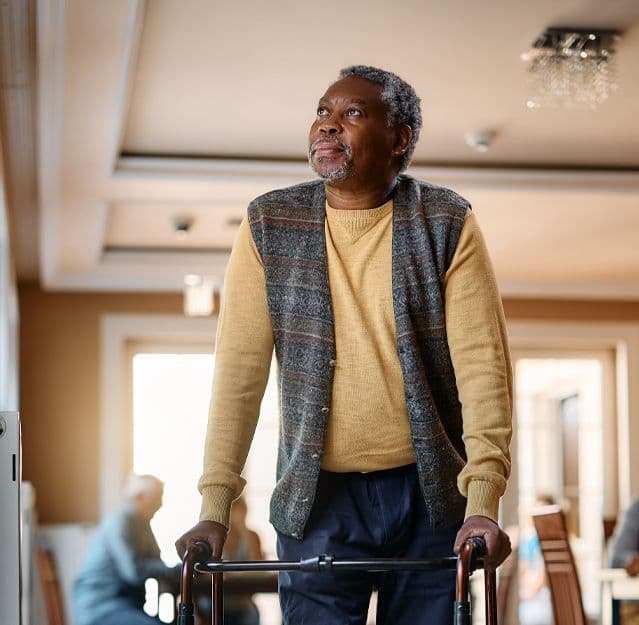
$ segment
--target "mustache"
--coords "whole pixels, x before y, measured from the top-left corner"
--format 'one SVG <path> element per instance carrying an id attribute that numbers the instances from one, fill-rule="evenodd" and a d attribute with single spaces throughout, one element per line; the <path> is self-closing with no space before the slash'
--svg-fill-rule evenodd
<path id="1" fill-rule="evenodd" d="M 309 147 L 309 155 L 313 155 L 320 143 L 321 144 L 331 144 L 344 151 L 348 154 L 350 151 L 350 147 L 345 144 L 338 139 L 319 138 L 312 143 Z"/>

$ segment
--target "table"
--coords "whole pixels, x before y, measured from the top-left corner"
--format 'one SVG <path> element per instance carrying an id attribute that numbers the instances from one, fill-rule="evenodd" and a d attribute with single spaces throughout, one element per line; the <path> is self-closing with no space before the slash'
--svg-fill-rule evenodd
<path id="1" fill-rule="evenodd" d="M 619 625 L 618 605 L 618 601 L 628 599 L 639 600 L 639 577 L 630 577 L 623 568 L 612 568 L 610 569 L 602 569 L 599 575 L 602 587 L 602 625 Z"/>
<path id="2" fill-rule="evenodd" d="M 269 571 L 264 572 L 242 573 L 224 573 L 224 596 L 241 595 L 250 595 L 260 593 L 278 593 L 278 578 L 277 573 Z M 212 575 L 202 574 L 195 578 L 195 583 L 194 592 L 199 588 L 209 593 L 211 592 Z"/>
<path id="3" fill-rule="evenodd" d="M 264 572 L 244 573 L 225 573 L 224 578 L 224 596 L 228 598 L 239 595 L 251 595 L 259 593 L 278 593 L 278 578 L 277 573 L 269 571 Z M 200 625 L 208 625 L 211 621 L 211 610 L 212 576 L 207 574 L 200 574 L 194 578 L 192 587 L 193 597 L 196 607 L 196 622 Z M 175 581 L 169 582 L 163 580 L 158 582 L 158 596 L 164 592 L 173 595 L 175 605 L 179 600 L 179 591 Z M 159 603 L 155 610 L 159 613 Z"/>
<path id="4" fill-rule="evenodd" d="M 261 593 L 278 593 L 278 578 L 277 573 L 269 571 L 262 572 L 243 573 L 224 573 L 224 599 L 230 599 L 234 596 L 243 595 L 251 595 Z M 195 577 L 193 587 L 193 594 L 196 604 L 199 618 L 195 621 L 199 625 L 211 625 L 211 616 L 212 576 L 207 574 L 201 574 Z"/>

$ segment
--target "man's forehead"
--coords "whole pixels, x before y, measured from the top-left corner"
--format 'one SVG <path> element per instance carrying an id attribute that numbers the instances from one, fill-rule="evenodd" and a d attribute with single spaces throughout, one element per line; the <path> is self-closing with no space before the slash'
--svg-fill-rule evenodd
<path id="1" fill-rule="evenodd" d="M 321 100 L 342 99 L 354 103 L 358 102 L 363 104 L 382 103 L 381 96 L 381 86 L 367 79 L 356 76 L 350 76 L 339 80 L 329 86 L 324 95 L 320 98 Z"/>

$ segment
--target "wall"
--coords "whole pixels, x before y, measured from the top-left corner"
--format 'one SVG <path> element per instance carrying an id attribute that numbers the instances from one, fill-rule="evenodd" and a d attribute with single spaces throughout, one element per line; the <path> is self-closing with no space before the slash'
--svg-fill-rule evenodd
<path id="1" fill-rule="evenodd" d="M 20 394 L 23 434 L 23 478 L 34 482 L 40 521 L 45 523 L 94 522 L 98 519 L 100 378 L 100 318 L 107 313 L 156 313 L 179 314 L 182 310 L 182 296 L 177 294 L 107 294 L 85 293 L 45 293 L 35 284 L 20 284 L 18 290 L 21 314 L 20 339 Z"/>
<path id="2" fill-rule="evenodd" d="M 504 306 L 505 314 L 508 319 L 530 319 L 541 320 L 545 319 L 579 321 L 608 321 L 612 322 L 639 321 L 639 301 L 588 301 L 521 299 L 504 299 Z"/>
<path id="3" fill-rule="evenodd" d="M 6 201 L 2 155 L 2 144 L 0 140 L 0 410 L 16 410 L 18 406 L 18 349 L 17 345 L 18 323 L 18 317 L 17 298 L 14 267 L 10 242 L 8 216 L 8 209 Z"/>
<path id="4" fill-rule="evenodd" d="M 100 376 L 99 366 L 100 318 L 105 313 L 157 313 L 180 314 L 182 305 L 182 296 L 165 294 L 137 294 L 45 293 L 34 284 L 20 284 L 19 291 L 21 318 L 21 394 L 20 398 L 23 421 L 24 456 L 24 476 L 35 483 L 41 520 L 46 523 L 77 522 L 93 522 L 98 519 Z M 528 300 L 505 300 L 504 305 L 508 319 L 545 319 L 627 321 L 639 321 L 639 302 L 595 302 Z"/>

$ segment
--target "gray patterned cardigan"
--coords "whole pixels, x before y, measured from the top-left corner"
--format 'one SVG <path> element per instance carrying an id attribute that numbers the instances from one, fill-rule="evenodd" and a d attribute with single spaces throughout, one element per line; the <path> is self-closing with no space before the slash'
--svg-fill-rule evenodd
<path id="1" fill-rule="evenodd" d="M 271 501 L 270 516 L 274 528 L 287 535 L 301 539 L 313 502 L 320 466 L 326 420 L 330 411 L 331 389 L 336 355 L 325 240 L 325 190 L 321 180 L 267 193 L 254 200 L 247 210 L 251 231 L 264 266 L 268 302 L 279 369 L 281 416 L 277 482 Z M 463 517 L 466 500 L 459 492 L 455 481 L 465 462 L 460 401 L 446 335 L 444 304 L 444 277 L 453 257 L 469 205 L 467 201 L 450 190 L 401 175 L 393 197 L 392 256 L 393 305 L 397 332 L 397 348 L 404 381 L 404 390 L 421 488 L 433 527 L 449 525 Z"/>

